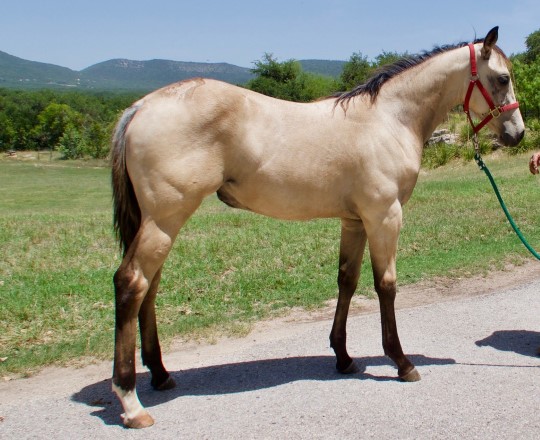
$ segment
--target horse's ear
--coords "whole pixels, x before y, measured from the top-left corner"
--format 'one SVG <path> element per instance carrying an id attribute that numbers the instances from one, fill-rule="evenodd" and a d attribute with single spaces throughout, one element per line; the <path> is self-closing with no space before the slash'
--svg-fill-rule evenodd
<path id="1" fill-rule="evenodd" d="M 496 43 L 498 39 L 498 26 L 496 26 L 488 32 L 487 36 L 485 37 L 481 53 L 483 58 L 485 60 L 489 59 L 492 50 Z"/>

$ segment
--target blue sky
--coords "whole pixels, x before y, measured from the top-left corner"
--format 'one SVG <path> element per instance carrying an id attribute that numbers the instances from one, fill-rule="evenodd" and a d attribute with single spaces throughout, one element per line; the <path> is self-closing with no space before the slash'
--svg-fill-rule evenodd
<path id="1" fill-rule="evenodd" d="M 416 53 L 434 46 L 472 40 L 474 36 L 483 37 L 492 26 L 499 25 L 499 44 L 508 55 L 525 51 L 525 37 L 540 28 L 540 2 L 536 0 L 417 1 L 305 0 L 152 0 L 148 1 L 130 0 L 4 0 L 0 12 L 0 50 L 22 58 L 55 64 L 79 70 L 96 63 L 114 58 L 145 60 L 160 58 L 180 61 L 225 62 L 249 67 L 266 52 L 273 53 L 279 60 L 296 59 L 333 59 L 348 60 L 353 52 L 360 52 L 370 59 L 384 51 Z"/>

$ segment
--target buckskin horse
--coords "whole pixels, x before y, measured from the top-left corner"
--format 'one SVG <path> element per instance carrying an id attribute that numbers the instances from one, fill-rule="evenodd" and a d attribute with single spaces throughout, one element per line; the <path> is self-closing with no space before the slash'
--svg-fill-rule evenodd
<path id="1" fill-rule="evenodd" d="M 358 370 L 346 349 L 346 323 L 351 298 L 357 286 L 364 249 L 368 242 L 374 275 L 374 287 L 379 298 L 384 352 L 396 363 L 400 380 L 417 381 L 421 376 L 403 352 L 398 336 L 394 307 L 396 292 L 396 251 L 402 220 L 402 207 L 412 195 L 420 169 L 423 146 L 451 109 L 460 104 L 483 120 L 505 145 L 516 146 L 524 135 L 524 125 L 513 90 L 508 59 L 496 44 L 499 28 L 494 28 L 483 38 L 470 43 L 442 46 L 382 68 L 368 81 L 352 90 L 310 103 L 293 103 L 267 97 L 249 90 L 213 80 L 196 78 L 170 85 L 141 98 L 122 114 L 113 137 L 112 172 L 115 227 L 123 249 L 123 259 L 114 276 L 116 316 L 113 387 L 124 408 L 123 422 L 126 427 L 143 428 L 155 422 L 137 398 L 135 363 L 137 317 L 140 325 L 142 361 L 151 371 L 151 385 L 158 391 L 176 386 L 162 362 L 154 306 L 163 264 L 178 233 L 206 196 L 216 193 L 225 204 L 279 219 L 302 220 L 318 218 L 341 218 L 338 282 L 339 295 L 330 340 L 340 373 L 351 373 Z"/>

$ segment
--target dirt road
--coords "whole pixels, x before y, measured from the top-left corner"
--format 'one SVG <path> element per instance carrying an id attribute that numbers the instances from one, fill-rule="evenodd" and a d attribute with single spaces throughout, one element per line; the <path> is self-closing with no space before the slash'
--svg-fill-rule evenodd
<path id="1" fill-rule="evenodd" d="M 105 363 L 80 369 L 49 369 L 29 379 L 14 380 L 0 384 L 0 439 L 9 439 L 139 438 L 150 439 L 276 439 L 370 438 L 387 439 L 540 438 L 540 357 L 536 354 L 540 344 L 540 263 L 531 264 L 487 277 L 438 283 L 401 290 L 397 317 L 402 344 L 423 377 L 418 383 L 402 383 L 394 379 L 397 371 L 382 354 L 379 318 L 372 300 L 358 300 L 349 324 L 349 353 L 355 357 L 361 372 L 346 377 L 335 372 L 333 354 L 328 345 L 331 309 L 311 314 L 297 312 L 286 318 L 261 324 L 246 338 L 225 340 L 213 345 L 179 345 L 164 358 L 178 385 L 175 389 L 160 393 L 150 390 L 148 373 L 138 366 L 139 397 L 157 421 L 153 427 L 140 431 L 122 429 L 119 416 L 121 409 L 110 389 L 111 364 Z"/>

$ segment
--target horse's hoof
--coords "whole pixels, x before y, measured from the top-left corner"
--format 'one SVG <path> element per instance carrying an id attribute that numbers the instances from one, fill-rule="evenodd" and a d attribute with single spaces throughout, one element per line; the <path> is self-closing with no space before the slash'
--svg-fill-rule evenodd
<path id="1" fill-rule="evenodd" d="M 417 368 L 414 368 L 406 374 L 402 376 L 400 376 L 400 380 L 404 381 L 405 382 L 414 382 L 418 381 L 422 378 L 421 377 L 419 373 L 416 369 Z"/>
<path id="2" fill-rule="evenodd" d="M 140 429 L 152 426 L 154 424 L 154 420 L 147 411 L 145 411 L 132 418 L 128 418 L 123 415 L 122 414 L 124 426 L 127 428 Z"/>
<path id="3" fill-rule="evenodd" d="M 163 383 L 153 388 L 158 391 L 163 391 L 171 389 L 175 387 L 176 386 L 176 382 L 174 380 L 170 375 Z"/>
<path id="4" fill-rule="evenodd" d="M 344 369 L 339 369 L 338 367 L 338 371 L 342 374 L 354 374 L 360 372 L 360 369 L 359 369 L 353 359 L 349 365 L 349 366 Z"/>

